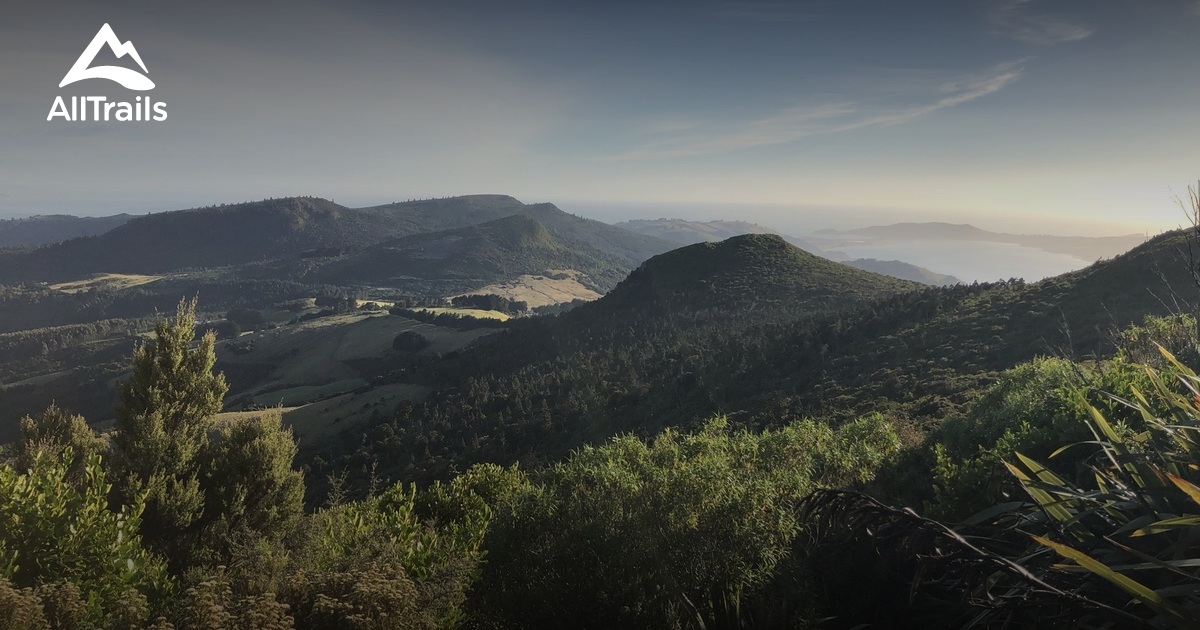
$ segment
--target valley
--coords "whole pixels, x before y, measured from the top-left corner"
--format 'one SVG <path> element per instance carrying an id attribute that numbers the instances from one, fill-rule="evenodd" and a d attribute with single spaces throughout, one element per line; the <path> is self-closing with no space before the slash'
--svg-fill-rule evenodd
<path id="1" fill-rule="evenodd" d="M 1162 339 L 1183 356 L 1200 355 L 1188 315 L 1200 299 L 1200 289 L 1185 257 L 1191 233 L 1170 232 L 1085 268 L 1035 282 L 968 283 L 898 260 L 827 258 L 831 251 L 742 222 L 644 222 L 636 232 L 567 214 L 554 207 L 492 194 L 353 209 L 306 197 L 134 218 L 106 233 L 44 245 L 0 250 L 0 325 L 0 441 L 19 440 L 50 401 L 66 412 L 85 412 L 91 430 L 107 441 L 121 440 L 122 386 L 138 378 L 128 359 L 163 342 L 161 313 L 195 298 L 194 333 L 213 335 L 211 361 L 226 387 L 212 430 L 227 434 L 274 421 L 294 439 L 295 461 L 305 472 L 305 501 L 312 507 L 346 495 L 370 502 L 379 484 L 411 482 L 431 492 L 484 465 L 511 471 L 558 471 L 599 450 L 677 439 L 725 440 L 804 435 L 841 458 L 842 431 L 868 450 L 851 469 L 810 468 L 795 479 L 835 478 L 890 501 L 961 519 L 1009 487 L 944 472 L 986 465 L 974 449 L 994 449 L 1005 439 L 1026 440 L 1031 453 L 1047 455 L 1025 426 L 990 420 L 980 402 L 1027 370 L 1050 370 L 1073 383 L 1103 380 L 1134 356 L 1147 361 L 1146 336 Z M 195 232 L 218 242 L 209 248 L 189 247 Z M 495 553 L 527 553 L 522 545 Z"/>

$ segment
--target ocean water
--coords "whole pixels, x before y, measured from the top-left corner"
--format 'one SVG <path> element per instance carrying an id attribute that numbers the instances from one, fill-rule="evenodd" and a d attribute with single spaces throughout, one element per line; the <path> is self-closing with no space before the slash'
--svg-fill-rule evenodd
<path id="1" fill-rule="evenodd" d="M 920 266 L 939 273 L 949 274 L 967 282 L 981 282 L 1012 278 L 1022 278 L 1030 282 L 1086 267 L 1092 263 L 1070 255 L 1048 252 L 1009 243 L 948 241 L 904 241 L 831 246 L 834 250 L 843 252 L 852 258 L 873 258 L 885 260 L 899 260 Z"/>

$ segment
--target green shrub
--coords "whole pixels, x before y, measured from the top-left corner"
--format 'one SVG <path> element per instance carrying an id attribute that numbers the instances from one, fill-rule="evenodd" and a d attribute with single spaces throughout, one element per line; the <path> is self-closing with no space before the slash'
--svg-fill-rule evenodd
<path id="1" fill-rule="evenodd" d="M 723 420 L 711 421 L 702 432 L 687 435 L 668 430 L 649 443 L 633 437 L 618 438 L 600 448 L 585 448 L 542 474 L 537 483 L 518 493 L 496 513 L 485 542 L 487 558 L 476 594 L 479 617 L 517 626 L 607 627 L 662 627 L 735 625 L 778 614 L 777 606 L 802 601 L 803 592 L 766 601 L 800 526 L 793 507 L 818 485 L 841 486 L 863 482 L 900 446 L 894 431 L 878 417 L 869 417 L 834 431 L 825 425 L 806 421 L 765 433 L 731 432 Z"/>
<path id="2" fill-rule="evenodd" d="M 105 444 L 90 428 L 82 416 L 69 414 L 53 403 L 38 417 L 27 417 L 21 420 L 21 439 L 14 444 L 11 464 L 18 470 L 28 470 L 33 467 L 34 458 L 41 452 L 51 459 L 57 459 L 69 448 L 72 454 L 68 469 L 68 478 L 73 482 L 82 481 L 88 462 L 93 454 L 105 453 Z"/>
<path id="3" fill-rule="evenodd" d="M 1041 572 L 1077 571 L 1086 577 L 1076 591 L 1100 605 L 1134 612 L 1157 626 L 1194 627 L 1200 616 L 1200 544 L 1200 396 L 1200 377 L 1162 349 L 1170 368 L 1164 372 L 1148 367 L 1144 370 L 1152 384 L 1145 392 L 1135 387 L 1129 405 L 1142 416 L 1144 429 L 1132 430 L 1113 423 L 1097 408 L 1089 407 L 1091 477 L 1078 482 L 1066 479 L 1019 452 L 1008 467 L 1035 503 L 1012 516 L 1024 531 L 1034 532 L 1038 551 L 1053 550 L 1052 555 L 1030 551 L 1027 565 Z"/>
<path id="4" fill-rule="evenodd" d="M 204 515 L 201 521 L 206 525 L 200 545 L 210 564 L 223 564 L 232 561 L 246 545 L 258 545 L 258 540 L 280 541 L 291 534 L 302 515 L 304 490 L 303 473 L 292 468 L 297 449 L 291 429 L 283 427 L 280 411 L 272 411 L 220 427 L 214 440 L 207 444 L 201 458 L 200 468 L 203 472 Z"/>
<path id="5" fill-rule="evenodd" d="M 933 469 L 935 500 L 926 511 L 935 518 L 956 522 L 999 502 L 1023 498 L 1024 494 L 1003 466 L 1018 451 L 1035 458 L 1045 458 L 1061 445 L 1085 440 L 1091 435 L 1087 426 L 1088 404 L 1095 405 L 1120 423 L 1140 424 L 1139 416 L 1107 394 L 1128 398 L 1136 388 L 1150 385 L 1142 369 L 1122 354 L 1100 364 L 1085 365 L 1061 359 L 1040 358 L 1008 370 L 959 416 L 949 420 L 930 437 L 936 463 Z M 1059 459 L 1063 471 L 1072 476 L 1090 474 L 1078 455 L 1071 452 Z M 1093 393 L 1081 397 L 1080 389 L 1085 387 Z"/>
<path id="6" fill-rule="evenodd" d="M 112 625 L 128 606 L 131 592 L 161 602 L 171 586 L 163 562 L 143 548 L 139 531 L 142 504 L 134 503 L 115 512 L 109 509 L 109 489 L 99 455 L 91 455 L 77 484 L 72 482 L 69 470 L 74 458 L 68 447 L 55 460 L 42 453 L 34 454 L 31 468 L 23 474 L 6 465 L 0 468 L 0 548 L 5 556 L 3 576 L 20 588 L 36 588 L 52 616 L 58 619 L 81 618 L 96 626 Z"/>

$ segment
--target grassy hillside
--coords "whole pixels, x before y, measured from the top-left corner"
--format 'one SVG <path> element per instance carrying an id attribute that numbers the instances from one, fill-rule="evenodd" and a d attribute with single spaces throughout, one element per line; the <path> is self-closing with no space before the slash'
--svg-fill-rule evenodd
<path id="1" fill-rule="evenodd" d="M 71 239 L 102 234 L 131 220 L 133 216 L 127 213 L 102 217 L 79 217 L 68 215 L 42 215 L 4 220 L 0 220 L 0 248 L 33 247 L 55 243 Z"/>
<path id="2" fill-rule="evenodd" d="M 552 269 L 573 269 L 584 273 L 602 290 L 612 287 L 629 269 L 595 249 L 567 242 L 534 219 L 523 215 L 514 215 L 469 227 L 415 235 L 392 240 L 370 247 L 330 264 L 315 272 L 313 278 L 319 282 L 395 287 L 409 290 L 450 294 L 473 290 L 498 281 L 514 279 L 526 274 L 540 274 Z"/>

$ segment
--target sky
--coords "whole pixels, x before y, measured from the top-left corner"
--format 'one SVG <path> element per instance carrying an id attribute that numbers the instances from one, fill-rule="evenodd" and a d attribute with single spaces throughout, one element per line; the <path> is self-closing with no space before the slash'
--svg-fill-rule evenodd
<path id="1" fill-rule="evenodd" d="M 30 3 L 8 8 L 0 32 L 0 215 L 138 213 L 291 195 L 316 195 L 351 206 L 472 193 L 503 193 L 607 220 L 668 216 L 754 220 L 794 232 L 914 220 L 944 220 L 1024 233 L 1109 234 L 1162 231 L 1185 220 L 1174 200 L 1200 179 L 1200 6 L 1195 0 L 1021 0 L 589 1 L 292 2 L 216 2 Z M 58 85 L 104 23 L 136 48 L 156 88 L 139 93 L 102 78 Z M 137 123 L 46 120 L 59 96 L 101 95 L 118 102 L 146 95 L 167 105 L 167 121 Z M 136 65 L 105 50 L 94 64 Z"/>

